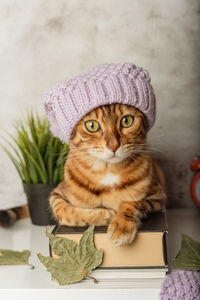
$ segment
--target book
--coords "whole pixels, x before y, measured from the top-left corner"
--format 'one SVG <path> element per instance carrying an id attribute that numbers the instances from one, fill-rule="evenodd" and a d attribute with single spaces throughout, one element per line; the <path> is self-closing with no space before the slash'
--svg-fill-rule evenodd
<path id="1" fill-rule="evenodd" d="M 167 234 L 168 232 L 166 218 L 166 210 L 164 209 L 161 211 L 150 214 L 147 218 L 142 220 L 142 225 L 139 229 L 136 238 L 132 244 L 128 246 L 117 247 L 113 245 L 106 234 L 107 226 L 96 226 L 94 232 L 94 244 L 97 249 L 103 249 L 104 253 L 103 262 L 98 268 L 93 271 L 93 273 L 99 280 L 108 281 L 117 280 L 124 281 L 129 281 L 144 278 L 148 279 L 159 278 L 164 278 L 167 271 L 168 271 L 167 250 Z M 75 242 L 79 243 L 82 233 L 89 227 L 73 227 L 56 225 L 52 232 L 56 236 L 60 236 L 65 238 L 74 240 Z M 50 255 L 55 258 L 56 256 L 50 246 Z"/>

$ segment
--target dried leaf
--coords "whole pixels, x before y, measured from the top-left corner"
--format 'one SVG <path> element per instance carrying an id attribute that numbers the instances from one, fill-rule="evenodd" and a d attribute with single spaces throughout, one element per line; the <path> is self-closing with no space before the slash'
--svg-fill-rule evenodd
<path id="1" fill-rule="evenodd" d="M 190 270 L 200 270 L 200 242 L 198 242 L 194 240 L 185 234 L 182 234 L 181 248 L 176 256 L 175 260 L 172 262 L 172 266 L 177 269 Z"/>
<path id="2" fill-rule="evenodd" d="M 33 266 L 28 263 L 28 260 L 30 255 L 30 251 L 28 250 L 20 251 L 22 252 L 17 251 L 4 249 L 0 249 L 0 265 L 30 265 L 32 269 L 35 267 Z"/>
<path id="3" fill-rule="evenodd" d="M 61 257 L 57 259 L 50 257 L 45 257 L 38 253 L 38 257 L 40 260 L 51 274 L 53 279 L 54 279 L 61 285 L 65 285 L 71 283 L 77 282 L 87 277 L 91 277 L 88 274 L 94 269 L 101 264 L 103 256 L 103 250 L 97 250 L 94 246 L 93 237 L 94 239 L 94 226 L 92 225 L 84 232 L 78 246 L 74 241 L 64 238 L 60 237 L 56 237 L 47 230 L 46 234 L 47 234 L 51 246 L 55 254 Z"/>

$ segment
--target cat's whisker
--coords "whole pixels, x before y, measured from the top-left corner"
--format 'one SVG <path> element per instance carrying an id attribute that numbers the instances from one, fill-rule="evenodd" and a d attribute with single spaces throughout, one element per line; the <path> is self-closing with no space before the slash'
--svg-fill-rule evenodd
<path id="1" fill-rule="evenodd" d="M 84 151 L 96 149 L 103 149 L 99 147 L 93 147 L 79 148 L 73 147 L 72 149 L 70 146 L 70 150 L 71 150 L 75 151 L 73 150 L 77 151 Z"/>
<path id="2" fill-rule="evenodd" d="M 90 156 L 92 155 L 88 152 L 84 153 L 80 153 L 76 152 L 78 153 L 71 153 L 67 156 L 69 157 L 76 156 L 80 156 L 78 155 L 83 156 Z M 100 152 L 95 152 L 98 153 Z M 94 151 L 93 153 L 95 153 Z"/>
<path id="3" fill-rule="evenodd" d="M 158 148 L 158 147 L 147 144 L 137 144 L 131 143 L 133 144 L 130 144 L 124 147 L 126 149 L 130 149 L 135 152 L 140 152 L 140 153 L 144 152 L 149 153 L 151 154 L 153 158 L 162 158 L 166 157 L 166 154 L 162 151 L 159 149 Z"/>
<path id="4" fill-rule="evenodd" d="M 91 155 L 87 154 L 81 155 L 80 153 L 78 154 L 74 154 L 69 156 L 68 159 L 76 158 L 77 156 L 77 158 L 86 157 L 91 157 Z"/>
<path id="5" fill-rule="evenodd" d="M 104 150 L 102 149 L 96 149 L 93 148 L 89 149 L 90 151 L 91 152 L 87 151 L 75 151 L 69 152 L 69 156 L 71 152 L 71 154 L 82 153 L 87 153 L 85 154 L 92 152 L 101 152 Z"/>
<path id="6" fill-rule="evenodd" d="M 124 149 L 138 150 L 141 150 L 139 149 L 147 151 L 149 150 L 149 147 L 137 146 L 139 145 L 135 146 L 124 147 Z"/>
<path id="7" fill-rule="evenodd" d="M 133 153 L 142 154 L 143 157 L 148 157 L 152 156 L 151 157 L 156 159 L 160 159 L 165 157 L 165 154 L 161 152 L 157 152 L 156 154 L 156 152 L 152 152 L 152 150 L 150 153 L 146 152 L 146 153 L 141 151 L 137 151 Z"/>
<path id="8" fill-rule="evenodd" d="M 65 155 L 66 153 L 66 156 L 69 155 L 67 156 L 72 155 L 70 154 L 74 152 L 79 153 L 87 153 L 89 149 L 90 150 L 94 150 L 94 148 L 93 147 L 89 148 L 91 147 L 83 148 L 77 148 L 73 147 L 75 148 L 70 148 L 70 150 L 64 151 L 57 153 L 49 154 L 49 156 L 54 157 L 62 155 Z M 101 151 L 103 149 L 99 148 L 95 148 L 95 151 L 99 151 L 97 150 Z M 72 149 L 73 149 L 73 152 L 69 151 Z"/>
<path id="9" fill-rule="evenodd" d="M 85 156 L 92 157 L 92 154 L 88 153 L 83 154 L 79 153 L 75 154 L 72 154 L 68 156 L 68 159 L 74 157 L 78 157 Z M 98 154 L 102 152 L 100 152 L 93 152 L 93 154 Z"/>
<path id="10" fill-rule="evenodd" d="M 88 159 L 92 157 L 88 154 L 82 154 L 78 153 L 76 154 L 72 154 L 68 155 L 68 158 L 66 158 L 71 160 L 72 159 L 81 159 L 81 157 L 86 158 L 88 157 Z M 57 161 L 57 165 L 59 165 L 65 161 L 67 159 L 65 158 L 62 159 Z"/>

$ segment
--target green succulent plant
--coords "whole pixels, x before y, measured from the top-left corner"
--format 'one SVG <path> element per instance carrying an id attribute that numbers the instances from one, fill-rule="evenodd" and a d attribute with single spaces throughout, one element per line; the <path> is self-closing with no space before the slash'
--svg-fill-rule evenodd
<path id="1" fill-rule="evenodd" d="M 11 160 L 19 174 L 20 178 L 24 183 L 33 184 L 41 183 L 45 184 L 50 183 L 57 183 L 63 181 L 64 171 L 64 165 L 69 149 L 66 143 L 63 144 L 58 138 L 53 136 L 50 130 L 50 127 L 47 118 L 41 118 L 36 112 L 35 115 L 32 111 L 27 113 L 25 119 L 17 121 L 14 125 L 16 134 L 12 135 L 8 133 L 10 139 L 2 137 L 6 144 L 1 144 L 1 146 L 5 151 Z"/>

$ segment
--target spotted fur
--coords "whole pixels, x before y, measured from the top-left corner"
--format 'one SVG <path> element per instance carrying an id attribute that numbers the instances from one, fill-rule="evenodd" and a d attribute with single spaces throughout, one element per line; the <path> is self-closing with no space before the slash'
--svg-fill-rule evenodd
<path id="1" fill-rule="evenodd" d="M 98 225 L 104 225 L 108 224 L 108 234 L 112 242 L 117 246 L 126 245 L 132 243 L 136 235 L 137 230 L 141 223 L 141 219 L 151 212 L 161 210 L 166 198 L 163 175 L 160 169 L 156 163 L 152 158 L 146 142 L 146 121 L 142 112 L 134 107 L 122 104 L 113 104 L 96 108 L 88 114 L 78 123 L 73 132 L 70 142 L 70 151 L 65 165 L 64 176 L 64 181 L 59 184 L 50 195 L 49 201 L 54 215 L 60 224 L 72 226 L 81 226 L 93 224 Z M 86 129 L 85 123 L 90 120 L 97 120 L 102 128 L 96 132 L 90 132 Z M 133 125 L 128 128 L 122 128 L 120 121 L 125 115 L 130 115 L 134 117 Z"/>

